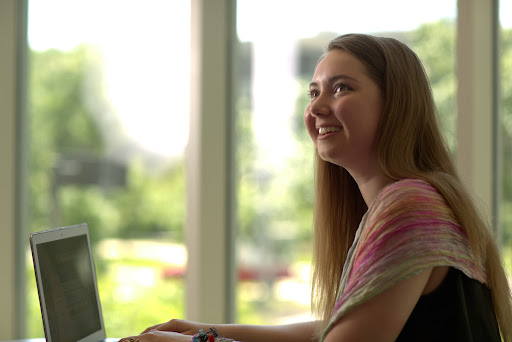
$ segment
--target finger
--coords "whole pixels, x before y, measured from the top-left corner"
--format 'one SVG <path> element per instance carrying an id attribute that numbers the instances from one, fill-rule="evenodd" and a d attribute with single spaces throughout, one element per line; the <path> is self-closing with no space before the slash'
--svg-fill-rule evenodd
<path id="1" fill-rule="evenodd" d="M 164 326 L 165 323 L 161 323 L 163 324 L 157 324 L 149 327 L 144 330 L 141 334 L 143 334 L 153 330 L 159 330 L 160 327 Z"/>
<path id="2" fill-rule="evenodd" d="M 132 337 L 127 337 L 123 338 L 118 342 L 139 342 L 139 336 L 130 336 Z"/>
<path id="3" fill-rule="evenodd" d="M 150 327 L 143 332 L 146 333 L 152 331 L 166 331 L 179 332 L 181 333 L 184 328 L 183 323 L 183 321 L 175 319 L 170 320 L 170 321 Z"/>
<path id="4" fill-rule="evenodd" d="M 158 324 L 155 325 L 147 328 L 142 334 L 145 333 L 152 331 L 158 330 L 167 331 L 172 331 L 174 326 L 173 320 L 167 322 Z"/>

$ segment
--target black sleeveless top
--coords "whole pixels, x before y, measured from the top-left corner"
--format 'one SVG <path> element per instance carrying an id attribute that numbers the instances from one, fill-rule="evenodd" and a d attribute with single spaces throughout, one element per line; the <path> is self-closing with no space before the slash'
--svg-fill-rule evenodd
<path id="1" fill-rule="evenodd" d="M 500 335 L 490 291 L 486 286 L 475 280 L 468 278 L 463 272 L 451 267 L 445 278 L 438 288 L 428 295 L 422 296 L 418 302 L 396 341 L 401 342 L 478 342 L 501 342 Z"/>

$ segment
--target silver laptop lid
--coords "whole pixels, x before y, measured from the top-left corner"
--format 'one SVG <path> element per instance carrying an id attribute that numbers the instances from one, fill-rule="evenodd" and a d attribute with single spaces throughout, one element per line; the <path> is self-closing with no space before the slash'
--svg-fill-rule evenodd
<path id="1" fill-rule="evenodd" d="M 47 342 L 96 342 L 105 339 L 105 332 L 98 292 L 95 268 L 91 247 L 88 227 L 86 223 L 77 225 L 49 230 L 31 234 L 30 241 L 44 329 Z"/>

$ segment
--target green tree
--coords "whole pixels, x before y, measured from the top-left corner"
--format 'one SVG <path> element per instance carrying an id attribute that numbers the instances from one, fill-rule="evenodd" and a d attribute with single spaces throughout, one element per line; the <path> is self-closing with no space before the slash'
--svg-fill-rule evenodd
<path id="1" fill-rule="evenodd" d="M 502 180 L 502 188 L 503 194 L 501 212 L 501 230 L 503 234 L 503 245 L 510 245 L 512 238 L 512 173 L 509 171 L 512 170 L 512 29 L 503 29 L 501 32 L 500 61 L 501 59 L 500 72 L 501 98 L 501 114 L 502 118 L 501 133 L 501 143 L 502 149 L 501 154 Z"/>
<path id="2" fill-rule="evenodd" d="M 129 167 L 126 187 L 116 193 L 113 199 L 121 213 L 118 235 L 123 238 L 134 238 L 166 236 L 177 242 L 184 242 L 185 208 L 185 171 L 184 162 L 181 158 L 171 167 L 159 172 L 149 172 L 140 162 L 134 161 Z"/>
<path id="3" fill-rule="evenodd" d="M 93 112 L 108 106 L 91 106 L 88 101 L 92 98 L 96 103 L 104 100 L 106 96 L 100 78 L 95 79 L 91 76 L 102 68 L 101 56 L 90 46 L 82 45 L 69 52 L 51 50 L 31 53 L 30 102 L 30 148 L 31 230 L 38 230 L 54 226 L 88 222 L 91 232 L 91 237 L 95 240 L 111 236 L 138 237 L 165 232 L 182 242 L 185 211 L 184 188 L 184 162 L 181 158 L 160 171 L 150 170 L 139 161 L 133 161 L 119 167 L 126 169 L 126 183 L 120 182 L 114 187 L 107 186 L 91 169 L 85 169 L 83 178 L 67 178 L 66 169 L 93 165 L 96 169 L 108 164 L 115 164 L 106 155 L 105 141 L 98 117 L 107 114 Z M 123 127 L 109 127 L 111 135 Z"/>
<path id="4" fill-rule="evenodd" d="M 50 50 L 42 52 L 32 51 L 30 57 L 29 109 L 30 125 L 30 166 L 29 179 L 31 192 L 30 197 L 31 230 L 39 230 L 53 226 L 52 217 L 52 212 L 57 204 L 53 196 L 55 183 L 54 171 L 61 155 L 85 151 L 89 154 L 100 156 L 103 150 L 103 143 L 101 135 L 83 98 L 83 93 L 87 70 L 88 56 L 92 53 L 85 45 L 68 52 L 63 52 L 56 50 Z"/>
<path id="5" fill-rule="evenodd" d="M 450 149 L 454 154 L 456 143 L 456 115 L 457 111 L 456 102 L 456 93 L 457 89 L 456 84 L 455 68 L 456 56 L 455 52 L 456 36 L 455 22 L 451 20 L 444 19 L 439 21 L 420 25 L 418 29 L 412 31 L 405 36 L 408 44 L 419 57 L 424 66 L 429 78 L 439 116 L 441 126 Z"/>

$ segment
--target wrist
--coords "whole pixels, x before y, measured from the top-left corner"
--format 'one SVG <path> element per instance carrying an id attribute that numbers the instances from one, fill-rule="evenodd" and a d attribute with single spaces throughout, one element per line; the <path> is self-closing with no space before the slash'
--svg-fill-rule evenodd
<path id="1" fill-rule="evenodd" d="M 201 329 L 198 334 L 194 335 L 190 341 L 191 342 L 237 342 L 232 339 L 223 337 L 219 337 L 219 335 L 217 329 L 213 327 L 211 327 L 209 331 L 205 332 Z"/>

